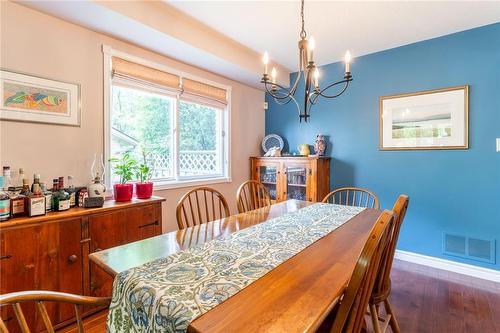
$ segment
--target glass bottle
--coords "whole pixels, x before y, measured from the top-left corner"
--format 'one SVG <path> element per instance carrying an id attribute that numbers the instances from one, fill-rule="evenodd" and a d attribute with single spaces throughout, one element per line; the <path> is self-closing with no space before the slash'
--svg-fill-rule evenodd
<path id="1" fill-rule="evenodd" d="M 46 214 L 46 209 L 45 196 L 42 194 L 39 183 L 35 183 L 33 186 L 33 193 L 27 197 L 27 215 L 30 217 L 38 216 Z"/>
<path id="2" fill-rule="evenodd" d="M 21 181 L 23 182 L 23 186 L 20 194 L 24 196 L 30 195 L 31 193 L 30 189 L 29 180 L 26 178 L 25 178 Z"/>
<path id="3" fill-rule="evenodd" d="M 65 190 L 69 193 L 70 197 L 70 207 L 74 207 L 76 204 L 76 190 L 73 183 L 73 176 L 70 175 L 66 178 L 68 178 L 68 186 Z"/>
<path id="4" fill-rule="evenodd" d="M 4 177 L 0 175 L 0 222 L 8 220 L 10 217 L 10 198 L 7 192 L 5 191 L 4 186 Z"/>
<path id="5" fill-rule="evenodd" d="M 40 182 L 40 174 L 34 174 L 34 178 L 33 176 L 34 180 L 33 183 L 31 187 L 31 192 L 34 192 L 34 186 L 35 184 L 39 184 Z"/>
<path id="6" fill-rule="evenodd" d="M 16 188 L 16 186 L 13 181 L 11 175 L 11 171 L 9 166 L 4 166 L 3 169 L 4 185 L 3 185 L 9 196 L 11 198 L 17 197 L 17 196 L 20 192 L 21 188 Z"/>
<path id="7" fill-rule="evenodd" d="M 56 191 L 53 195 L 53 210 L 56 211 L 64 211 L 69 209 L 70 207 L 70 197 L 69 193 L 64 190 L 64 177 L 59 177 L 58 182 L 58 191 Z"/>
<path id="8" fill-rule="evenodd" d="M 15 191 L 10 192 L 17 193 L 13 198 L 11 195 L 11 201 L 10 212 L 12 218 L 24 216 L 26 213 L 25 199 L 26 200 L 25 196 L 23 193 L 23 189 L 25 189 L 23 181 L 25 181 L 27 190 L 29 191 L 28 179 L 25 178 L 24 171 L 21 167 L 19 173 L 13 182 L 14 183 Z"/>
<path id="9" fill-rule="evenodd" d="M 41 182 L 40 185 L 42 196 L 43 194 L 45 198 L 46 208 L 46 212 L 48 212 L 52 211 L 52 191 L 47 190 L 47 188 L 45 182 Z"/>

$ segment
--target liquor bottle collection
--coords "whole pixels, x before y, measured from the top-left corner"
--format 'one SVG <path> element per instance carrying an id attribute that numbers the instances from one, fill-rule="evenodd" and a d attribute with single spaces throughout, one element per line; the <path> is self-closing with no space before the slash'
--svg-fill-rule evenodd
<path id="1" fill-rule="evenodd" d="M 73 176 L 67 176 L 67 186 L 65 187 L 64 177 L 53 178 L 52 189 L 48 189 L 46 184 L 40 181 L 40 175 L 36 173 L 30 186 L 28 177 L 25 174 L 23 169 L 19 169 L 19 172 L 15 176 L 11 177 L 11 170 L 9 166 L 3 166 L 3 176 L 0 177 L 0 222 L 6 221 L 12 218 L 26 216 L 31 217 L 43 215 L 52 211 L 64 211 L 76 206 L 85 207 L 88 199 L 87 187 L 80 187 L 76 188 L 73 184 Z M 101 207 L 105 197 L 101 197 L 99 201 Z"/>

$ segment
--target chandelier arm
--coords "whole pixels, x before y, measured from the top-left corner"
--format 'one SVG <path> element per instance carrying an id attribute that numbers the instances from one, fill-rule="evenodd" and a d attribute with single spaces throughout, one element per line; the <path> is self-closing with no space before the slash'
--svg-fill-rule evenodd
<path id="1" fill-rule="evenodd" d="M 272 84 L 265 82 L 264 83 L 265 89 L 267 93 L 271 96 L 276 99 L 285 99 L 293 95 L 292 94 L 291 92 L 290 92 L 285 88 L 278 84 Z M 272 87 L 278 87 L 279 89 L 284 91 L 288 93 L 281 92 L 282 96 L 281 96 L 275 93 L 279 91 L 280 90 L 275 89 L 274 92 L 272 88 L 271 89 L 270 91 L 269 86 L 270 84 L 271 86 Z"/>
<path id="2" fill-rule="evenodd" d="M 352 81 L 352 78 L 348 78 L 350 79 L 345 79 L 334 83 L 319 91 L 317 95 L 327 98 L 335 98 L 343 94 L 347 89 L 349 85 L 349 82 Z M 326 95 L 325 92 L 331 88 L 342 83 L 344 83 L 345 84 L 341 91 L 336 94 L 332 95 Z"/>
<path id="3" fill-rule="evenodd" d="M 344 79 L 346 80 L 339 81 L 332 84 L 320 91 L 313 91 L 309 96 L 309 100 L 312 105 L 313 105 L 317 104 L 318 99 L 320 96 L 325 98 L 329 98 L 330 99 L 338 97 L 344 93 L 347 89 L 349 85 L 349 82 L 353 80 L 351 79 Z M 324 92 L 332 87 L 342 83 L 343 83 L 345 84 L 343 88 L 336 94 L 332 95 L 328 95 L 324 94 Z"/>
<path id="4" fill-rule="evenodd" d="M 261 80 L 261 83 L 264 83 L 265 88 L 267 93 L 274 97 L 277 96 L 272 92 L 272 88 L 270 91 L 269 89 L 269 85 L 277 87 L 282 90 L 287 91 L 287 92 L 286 96 L 278 97 L 275 98 L 284 99 L 290 96 L 294 95 L 298 87 L 299 82 L 302 76 L 302 71 L 299 71 L 296 78 L 294 83 L 291 89 L 289 90 L 279 84 L 275 83 L 271 83 L 267 80 Z"/>

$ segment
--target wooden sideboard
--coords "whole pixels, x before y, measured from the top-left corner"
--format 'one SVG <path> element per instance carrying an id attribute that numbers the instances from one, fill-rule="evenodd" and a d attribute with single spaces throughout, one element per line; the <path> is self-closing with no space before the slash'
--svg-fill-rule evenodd
<path id="1" fill-rule="evenodd" d="M 164 199 L 157 196 L 146 200 L 135 199 L 129 202 L 119 203 L 107 200 L 102 208 L 73 208 L 64 212 L 53 212 L 43 216 L 28 218 L 15 218 L 0 224 L 0 294 L 24 290 L 48 290 L 95 296 L 111 296 L 113 278 L 88 260 L 89 253 L 140 240 L 161 234 L 162 211 L 161 206 Z M 74 319 L 74 310 L 71 305 L 47 304 L 47 309 L 53 323 L 62 326 Z M 44 327 L 39 313 L 35 311 L 35 304 L 25 303 L 23 307 L 29 327 L 38 331 Z M 11 332 L 20 331 L 11 307 L 3 307 L 0 314 Z"/>
<path id="2" fill-rule="evenodd" d="M 251 169 L 252 179 L 260 181 L 269 189 L 272 199 L 278 202 L 290 199 L 295 199 L 314 202 L 320 201 L 329 193 L 330 185 L 330 157 L 325 157 L 310 156 L 308 157 L 251 157 Z"/>

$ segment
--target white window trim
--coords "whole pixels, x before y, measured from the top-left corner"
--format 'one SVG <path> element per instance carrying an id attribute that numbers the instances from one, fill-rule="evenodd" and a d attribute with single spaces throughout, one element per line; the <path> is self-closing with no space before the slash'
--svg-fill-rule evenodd
<path id="1" fill-rule="evenodd" d="M 108 188 L 112 188 L 111 179 L 111 167 L 108 161 L 110 157 L 111 111 L 112 65 L 112 58 L 113 56 L 149 67 L 162 71 L 178 75 L 180 77 L 194 80 L 226 90 L 227 96 L 227 103 L 226 108 L 222 112 L 224 119 L 222 119 L 223 124 L 222 133 L 224 142 L 222 146 L 221 162 L 224 167 L 225 175 L 221 176 L 191 179 L 184 176 L 182 180 L 173 180 L 154 182 L 154 190 L 161 190 L 195 186 L 222 183 L 228 183 L 232 181 L 231 160 L 230 156 L 231 148 L 231 142 L 230 138 L 231 128 L 231 95 L 232 87 L 209 80 L 148 60 L 125 53 L 114 49 L 107 45 L 102 44 L 103 57 L 104 103 L 103 107 L 104 111 L 104 136 L 103 143 L 104 159 L 106 167 L 105 179 L 105 183 Z M 178 141 L 177 119 L 174 119 L 174 137 L 175 135 L 174 149 L 177 149 Z M 174 168 L 177 169 L 177 163 L 174 163 Z M 178 112 L 175 112 L 175 116 L 178 117 Z M 227 132 L 223 129 L 227 127 Z M 175 174 L 178 170 L 174 170 Z"/>

